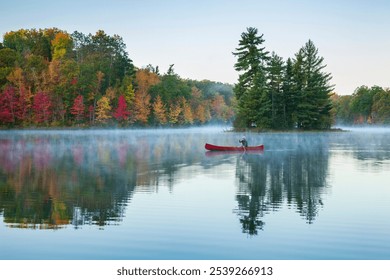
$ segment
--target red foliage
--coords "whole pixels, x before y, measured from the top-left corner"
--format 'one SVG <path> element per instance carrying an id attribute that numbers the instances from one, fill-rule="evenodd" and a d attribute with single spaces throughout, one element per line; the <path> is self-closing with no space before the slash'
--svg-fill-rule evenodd
<path id="1" fill-rule="evenodd" d="M 83 100 L 83 96 L 81 95 L 79 95 L 75 98 L 74 103 L 71 109 L 71 114 L 75 115 L 77 120 L 79 121 L 83 119 L 85 110 L 85 106 Z"/>
<path id="2" fill-rule="evenodd" d="M 123 95 L 121 95 L 120 97 L 119 95 L 118 106 L 113 114 L 114 118 L 119 121 L 126 120 L 127 120 L 130 114 L 131 113 L 127 110 L 127 106 L 126 101 Z"/>
<path id="3" fill-rule="evenodd" d="M 0 94 L 0 122 L 5 123 L 14 123 L 18 120 L 25 120 L 27 113 L 27 107 L 25 95 L 25 90 L 22 88 L 18 93 L 13 86 L 7 86 L 4 90 L 2 94 Z"/>
<path id="4" fill-rule="evenodd" d="M 70 82 L 71 85 L 76 85 L 78 83 L 78 79 L 77 78 L 73 78 Z"/>
<path id="5" fill-rule="evenodd" d="M 52 113 L 51 108 L 52 106 L 50 98 L 48 94 L 43 92 L 38 92 L 34 97 L 33 110 L 36 122 L 39 123 L 47 122 L 50 118 Z"/>
<path id="6" fill-rule="evenodd" d="M 19 94 L 17 102 L 17 109 L 15 112 L 16 118 L 22 121 L 27 119 L 28 117 L 28 107 L 29 107 L 27 103 L 26 92 L 24 88 L 22 88 L 19 90 Z"/>
<path id="7" fill-rule="evenodd" d="M 4 90 L 2 94 L 0 96 L 0 122 L 6 123 L 15 122 L 15 113 L 17 105 L 17 100 L 14 87 L 10 86 L 7 86 Z"/>

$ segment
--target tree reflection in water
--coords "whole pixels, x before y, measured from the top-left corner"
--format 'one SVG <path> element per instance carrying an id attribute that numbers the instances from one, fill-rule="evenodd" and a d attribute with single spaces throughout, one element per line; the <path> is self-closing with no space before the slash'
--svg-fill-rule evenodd
<path id="1" fill-rule="evenodd" d="M 265 224 L 262 219 L 264 215 L 272 211 L 278 211 L 284 204 L 293 208 L 311 224 L 315 219 L 318 214 L 319 209 L 323 206 L 321 197 L 327 184 L 326 180 L 328 169 L 328 152 L 327 148 L 319 144 L 318 146 L 302 149 L 274 151 L 267 151 L 261 155 L 256 155 L 246 154 L 238 158 L 236 163 L 237 191 L 236 199 L 238 204 L 234 212 L 237 214 L 242 225 L 242 231 L 250 235 L 257 235 L 259 230 L 263 230 Z"/>
<path id="2" fill-rule="evenodd" d="M 176 133 L 170 133 L 155 131 L 98 131 L 36 132 L 27 133 L 21 132 L 5 134 L 0 140 L 0 213 L 8 227 L 39 229 L 57 229 L 70 225 L 79 228 L 83 225 L 96 225 L 102 228 L 107 225 L 116 225 L 122 221 L 126 207 L 132 198 L 134 190 L 152 192 L 157 190 L 160 184 L 173 188 L 178 170 L 183 166 L 199 163 L 203 154 L 203 146 L 199 145 L 199 136 L 179 135 L 180 131 Z"/>
<path id="3" fill-rule="evenodd" d="M 366 148 L 367 135 L 358 136 L 349 134 L 314 134 L 284 133 L 252 136 L 254 142 L 264 143 L 266 148 L 264 154 L 224 154 L 212 153 L 212 159 L 205 155 L 204 144 L 207 141 L 228 145 L 237 142 L 237 134 L 195 133 L 157 131 L 108 131 L 54 132 L 8 133 L 0 135 L 0 214 L 7 226 L 23 228 L 48 228 L 55 229 L 71 225 L 78 229 L 83 225 L 95 225 L 99 227 L 119 224 L 123 219 L 127 205 L 131 202 L 134 192 L 157 192 L 161 186 L 167 187 L 171 193 L 179 180 L 191 179 L 192 173 L 184 174 L 185 167 L 193 166 L 201 173 L 211 173 L 219 177 L 219 166 L 226 164 L 235 170 L 237 208 L 233 211 L 238 217 L 244 233 L 254 235 L 265 228 L 264 216 L 273 211 L 278 211 L 284 207 L 293 209 L 309 223 L 314 222 L 323 204 L 322 195 L 326 192 L 330 144 L 332 149 L 353 154 L 365 166 L 370 163 L 372 168 L 378 168 L 377 160 L 383 163 L 390 158 L 388 138 L 377 135 L 370 135 L 371 149 Z"/>

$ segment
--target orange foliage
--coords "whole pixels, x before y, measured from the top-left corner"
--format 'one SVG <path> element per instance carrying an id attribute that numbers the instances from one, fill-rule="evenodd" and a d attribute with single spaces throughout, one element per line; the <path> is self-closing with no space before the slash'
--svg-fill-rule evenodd
<path id="1" fill-rule="evenodd" d="M 156 84 L 160 81 L 157 74 L 153 73 L 146 69 L 141 69 L 136 72 L 136 80 L 137 88 L 135 92 L 134 107 L 134 121 L 139 122 L 143 124 L 147 124 L 149 116 L 151 112 L 151 106 L 150 102 L 151 98 L 148 92 L 151 86 Z"/>
<path id="2" fill-rule="evenodd" d="M 195 110 L 194 114 L 195 120 L 197 120 L 202 124 L 206 122 L 209 118 L 210 117 L 207 117 L 206 111 L 205 107 L 201 104 L 199 104 Z"/>
<path id="3" fill-rule="evenodd" d="M 64 57 L 67 53 L 67 52 L 71 50 L 72 46 L 72 39 L 69 34 L 62 32 L 60 32 L 55 35 L 55 37 L 51 42 L 53 50 L 53 59 L 60 59 Z"/>
<path id="4" fill-rule="evenodd" d="M 141 69 L 136 72 L 136 82 L 137 86 L 136 93 L 146 94 L 151 86 L 152 86 L 160 82 L 160 80 L 157 74 L 153 73 L 146 69 Z"/>
<path id="5" fill-rule="evenodd" d="M 153 112 L 156 120 L 158 124 L 166 124 L 167 120 L 166 114 L 166 110 L 162 101 L 161 97 L 158 95 L 155 102 L 153 104 Z"/>
<path id="6" fill-rule="evenodd" d="M 182 114 L 183 120 L 182 118 L 182 123 L 187 124 L 192 124 L 194 120 L 191 108 L 188 103 L 184 97 L 181 97 L 180 100 L 181 105 L 182 109 Z"/>
<path id="7" fill-rule="evenodd" d="M 134 121 L 137 121 L 143 124 L 147 124 L 149 115 L 150 115 L 151 111 L 151 106 L 150 101 L 151 97 L 147 92 L 146 94 L 136 93 L 134 103 L 134 117 L 135 117 Z"/>

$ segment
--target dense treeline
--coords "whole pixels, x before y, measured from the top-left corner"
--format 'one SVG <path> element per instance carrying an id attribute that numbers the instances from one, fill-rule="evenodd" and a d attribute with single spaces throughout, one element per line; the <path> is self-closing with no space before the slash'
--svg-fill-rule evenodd
<path id="1" fill-rule="evenodd" d="M 288 58 L 286 62 L 274 52 L 270 54 L 263 46 L 264 41 L 263 34 L 259 36 L 256 28 L 251 27 L 242 33 L 239 45 L 233 53 L 237 58 L 235 68 L 239 73 L 239 80 L 234 89 L 238 106 L 237 118 L 234 126 L 241 128 L 254 127 L 262 129 L 290 129 L 294 128 L 305 129 L 325 129 L 330 128 L 332 121 L 330 96 L 333 86 L 329 84 L 331 77 L 329 73 L 324 72 L 323 58 L 318 55 L 318 50 L 310 39 L 295 55 L 294 59 Z"/>
<path id="2" fill-rule="evenodd" d="M 370 88 L 366 86 L 358 87 L 353 94 L 341 96 L 335 95 L 332 97 L 335 119 L 336 123 L 340 124 L 349 125 L 355 124 L 360 125 L 369 124 L 386 125 L 390 124 L 390 89 L 384 89 L 378 86 L 374 86 Z"/>
<path id="3" fill-rule="evenodd" d="M 44 126 L 73 126 L 110 125 L 126 126 L 177 125 L 202 124 L 214 121 L 231 121 L 234 115 L 233 108 L 234 101 L 232 86 L 216 82 L 187 80 L 181 79 L 174 71 L 172 64 L 165 74 L 160 74 L 158 67 L 150 65 L 143 68 L 135 67 L 126 50 L 126 46 L 121 37 L 117 35 L 111 36 L 100 30 L 94 34 L 86 35 L 76 31 L 71 34 L 55 28 L 50 29 L 28 30 L 23 29 L 6 33 L 0 46 L 0 126 L 15 127 Z"/>
<path id="4" fill-rule="evenodd" d="M 172 63 L 166 73 L 161 74 L 158 66 L 149 65 L 138 69 L 129 57 L 123 39 L 117 35 L 111 36 L 100 30 L 93 34 L 86 35 L 76 31 L 71 34 L 55 28 L 12 31 L 4 34 L 0 49 L 0 127 L 61 126 L 173 126 L 235 121 L 235 128 L 256 127 L 260 129 L 328 129 L 333 123 L 352 124 L 390 124 L 390 91 L 376 86 L 369 88 L 363 85 L 351 95 L 341 96 L 332 93 L 331 74 L 324 72 L 323 59 L 310 39 L 294 56 L 285 61 L 274 52 L 270 54 L 263 46 L 264 40 L 256 28 L 251 27 L 242 33 L 239 45 L 233 53 L 237 58 L 235 68 L 240 77 L 234 88 L 230 85 L 206 80 L 202 81 L 183 79 L 175 73 Z"/>

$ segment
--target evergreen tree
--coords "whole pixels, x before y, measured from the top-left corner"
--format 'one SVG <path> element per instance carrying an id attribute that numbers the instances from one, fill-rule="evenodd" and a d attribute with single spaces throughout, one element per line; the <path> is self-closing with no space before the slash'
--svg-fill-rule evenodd
<path id="1" fill-rule="evenodd" d="M 271 105 L 272 113 L 271 117 L 272 123 L 272 128 L 279 129 L 286 128 L 286 102 L 285 97 L 283 93 L 284 65 L 283 59 L 277 55 L 273 52 L 270 59 L 268 69 L 268 79 L 269 97 L 271 101 Z"/>
<path id="2" fill-rule="evenodd" d="M 297 127 L 305 129 L 323 129 L 328 128 L 332 125 L 331 114 L 331 105 L 330 94 L 333 88 L 329 83 L 331 79 L 331 75 L 322 70 L 327 66 L 323 64 L 323 57 L 318 56 L 318 50 L 310 39 L 296 56 L 295 67 L 295 73 L 296 87 L 298 95 L 297 114 Z"/>
<path id="3" fill-rule="evenodd" d="M 236 95 L 238 107 L 238 117 L 239 125 L 248 126 L 255 124 L 261 127 L 270 127 L 270 117 L 269 110 L 271 105 L 268 99 L 268 91 L 266 81 L 266 69 L 267 61 L 269 60 L 268 53 L 262 45 L 264 43 L 263 34 L 258 37 L 258 30 L 252 27 L 248 27 L 247 32 L 243 32 L 239 41 L 239 46 L 233 54 L 237 57 L 237 61 L 234 66 L 236 71 L 240 72 L 238 83 L 234 89 Z"/>
<path id="4" fill-rule="evenodd" d="M 284 127 L 288 129 L 292 129 L 297 121 L 295 116 L 297 99 L 296 97 L 294 83 L 294 76 L 293 61 L 289 58 L 288 58 L 284 68 L 282 89 L 284 101 L 283 121 Z"/>

